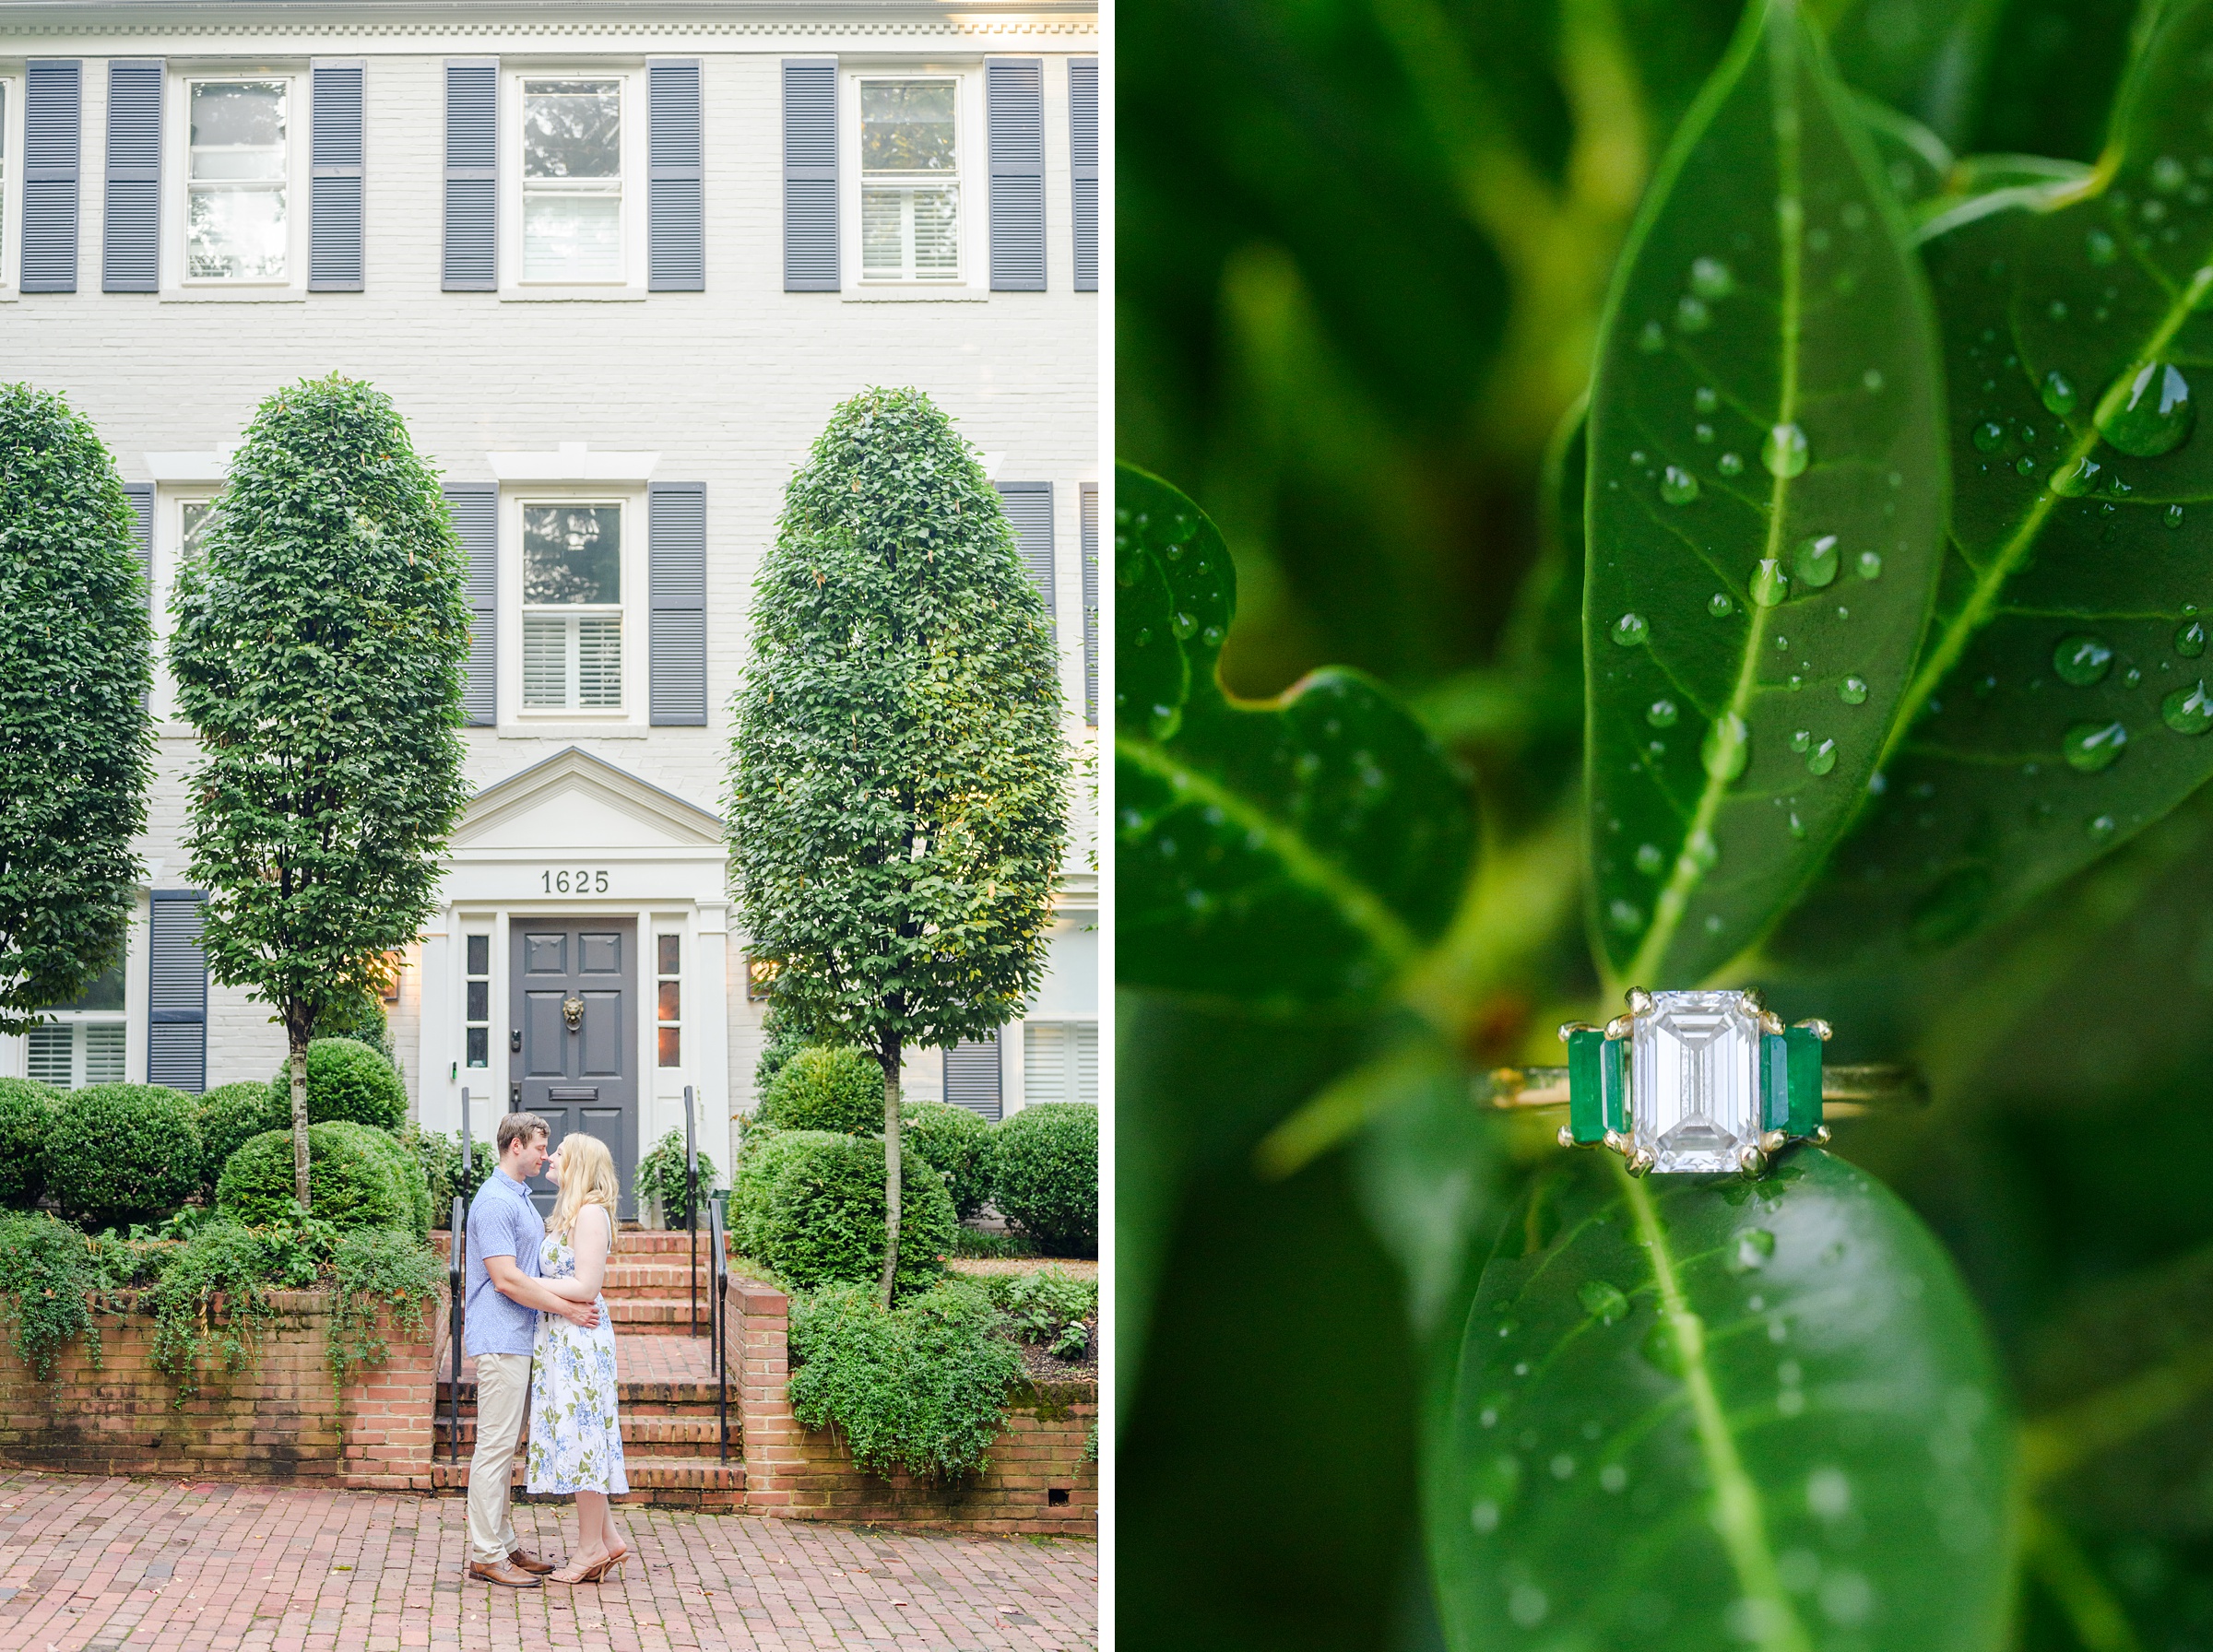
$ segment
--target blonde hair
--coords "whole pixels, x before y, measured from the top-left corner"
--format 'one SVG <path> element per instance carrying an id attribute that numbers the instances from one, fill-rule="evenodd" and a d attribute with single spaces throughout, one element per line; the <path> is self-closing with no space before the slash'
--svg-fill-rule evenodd
<path id="1" fill-rule="evenodd" d="M 571 1232 L 585 1205 L 601 1205 L 608 1214 L 610 1240 L 615 1230 L 620 1196 L 620 1185 L 611 1153 L 604 1142 L 590 1135 L 572 1132 L 558 1146 L 562 1160 L 558 1196 L 547 1224 L 550 1233 Z"/>

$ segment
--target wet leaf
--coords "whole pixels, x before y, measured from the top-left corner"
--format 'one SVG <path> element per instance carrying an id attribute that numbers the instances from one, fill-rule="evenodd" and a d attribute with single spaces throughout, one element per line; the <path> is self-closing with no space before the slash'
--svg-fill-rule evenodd
<path id="1" fill-rule="evenodd" d="M 1793 6 L 1756 6 L 1650 195 L 1614 298 L 1592 399 L 1585 641 L 1595 922 L 1603 954 L 1616 977 L 1645 985 L 1696 981 L 1724 964 L 1763 932 L 1804 884 L 1849 820 L 1875 762 L 1928 610 L 1946 486 L 1933 321 L 1901 215 L 1865 149 L 1853 106 Z"/>
<path id="2" fill-rule="evenodd" d="M 1594 1154 L 1537 1181 L 1484 1273 L 1470 1314 L 1449 1418 L 1426 1452 L 1432 1554 L 1445 1618 L 1456 1647 L 1823 1648 L 1853 1644 L 1905 1652 L 1989 1648 L 2001 1630 L 2006 1593 L 2013 1439 L 1997 1372 L 1975 1311 L 1942 1248 L 1894 1195 L 1848 1163 L 1809 1149 L 1760 1183 L 1659 1175 L 1636 1183 Z"/>
<path id="3" fill-rule="evenodd" d="M 1191 502 L 1157 478 L 1125 466 L 1117 473 L 1118 773 L 1118 976 L 1121 983 L 1281 1005 L 1355 999 L 1379 994 L 1444 929 L 1465 878 L 1474 842 L 1465 787 L 1427 735 L 1388 690 L 1360 673 L 1337 668 L 1313 673 L 1273 702 L 1234 702 L 1221 690 L 1214 667 L 1235 605 L 1234 568 L 1217 529 Z"/>
<path id="4" fill-rule="evenodd" d="M 1938 613 L 1884 763 L 1886 788 L 1780 948 L 1794 958 L 1874 944 L 1927 949 L 1957 942 L 2126 840 L 2213 776 L 2213 672 L 2205 656 L 2207 547 L 2213 547 L 2213 440 L 2197 428 L 2200 397 L 2213 393 L 2213 325 L 2202 306 L 2213 290 L 2213 141 L 2201 116 L 2213 88 L 2213 5 L 2171 7 L 2124 96 L 2112 166 L 2074 193 L 2035 190 L 1930 241 L 1925 249 L 1943 319 L 1956 494 Z"/>

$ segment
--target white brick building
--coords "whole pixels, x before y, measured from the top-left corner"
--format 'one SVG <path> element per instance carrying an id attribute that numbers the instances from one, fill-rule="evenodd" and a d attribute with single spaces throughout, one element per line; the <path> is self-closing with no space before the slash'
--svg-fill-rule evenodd
<path id="1" fill-rule="evenodd" d="M 872 383 L 923 387 L 987 454 L 1057 619 L 1072 742 L 1084 752 L 1097 472 L 1096 18 L 1089 7 L 865 0 L 839 5 L 178 0 L 0 4 L 0 375 L 59 392 L 95 422 L 140 506 L 160 631 L 175 562 L 257 402 L 280 384 L 337 370 L 386 390 L 448 487 L 470 551 L 477 617 L 466 741 L 474 800 L 454 843 L 441 911 L 408 958 L 388 1019 L 418 1116 L 456 1129 L 465 1090 L 480 1137 L 514 1099 L 621 1129 L 630 1152 L 681 1121 L 683 1087 L 694 1086 L 708 1145 L 750 1101 L 760 1023 L 727 890 L 717 806 L 752 569 L 772 537 L 783 486 L 837 402 Z M 0 1040 L 0 1070 L 77 1082 L 126 1075 L 196 1089 L 275 1070 L 282 1032 L 243 992 L 205 984 L 183 853 L 183 779 L 195 752 L 165 681 L 154 692 L 160 745 L 142 856 L 149 871 L 121 981 L 26 1040 Z M 1097 1001 L 1089 806 L 1080 788 L 1048 982 L 995 1049 L 916 1055 L 908 1091 L 1010 1109 L 1038 1099 L 1095 1099 Z M 589 1001 L 579 1034 L 559 1029 L 561 1001 Z"/>

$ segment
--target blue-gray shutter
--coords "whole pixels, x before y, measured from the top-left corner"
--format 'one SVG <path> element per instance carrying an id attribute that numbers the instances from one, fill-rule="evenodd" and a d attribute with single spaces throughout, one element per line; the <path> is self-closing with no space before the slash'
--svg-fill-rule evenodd
<path id="1" fill-rule="evenodd" d="M 207 972 L 200 939 L 205 915 L 205 892 L 195 890 L 155 890 L 150 895 L 148 1082 L 194 1093 L 205 1092 L 207 998 Z"/>
<path id="2" fill-rule="evenodd" d="M 1052 485 L 1048 482 L 1012 482 L 998 484 L 1005 514 L 1016 536 L 1019 553 L 1044 602 L 1048 623 L 1055 623 L 1054 542 Z"/>
<path id="3" fill-rule="evenodd" d="M 701 63 L 696 59 L 650 61 L 648 65 L 648 167 L 649 290 L 704 290 L 704 206 Z"/>
<path id="4" fill-rule="evenodd" d="M 153 600 L 151 572 L 154 522 L 155 490 L 152 484 L 125 484 L 124 490 L 132 512 L 132 535 L 134 557 L 145 585 L 147 604 L 150 614 Z M 150 688 L 141 698 L 142 707 L 150 703 Z"/>
<path id="5" fill-rule="evenodd" d="M 309 291 L 363 291 L 364 87 L 365 60 L 315 60 L 313 64 L 311 215 Z"/>
<path id="6" fill-rule="evenodd" d="M 467 565 L 467 588 L 470 609 L 469 646 L 464 693 L 465 726 L 496 726 L 497 553 L 497 485 L 491 483 L 447 483 L 443 489 Z"/>
<path id="7" fill-rule="evenodd" d="M 651 484 L 648 490 L 650 725 L 704 726 L 707 721 L 704 616 L 706 546 L 704 483 Z"/>
<path id="8" fill-rule="evenodd" d="M 1074 290 L 1098 291 L 1099 125 L 1099 69 L 1096 58 L 1071 59 L 1068 65 L 1071 131 L 1071 209 L 1074 259 Z"/>
<path id="9" fill-rule="evenodd" d="M 1044 181 L 1043 60 L 1031 58 L 998 58 L 986 60 L 986 120 L 988 155 L 991 289 L 1041 291 L 1047 289 Z"/>
<path id="10" fill-rule="evenodd" d="M 785 289 L 788 291 L 836 291 L 840 289 L 836 113 L 838 66 L 835 59 L 785 59 L 782 65 L 784 136 Z"/>
<path id="11" fill-rule="evenodd" d="M 159 290 L 160 128 L 164 63 L 155 60 L 110 60 L 109 72 L 103 226 L 102 290 L 112 292 L 155 292 Z"/>
<path id="12" fill-rule="evenodd" d="M 19 290 L 25 293 L 74 292 L 77 288 L 81 115 L 81 64 L 77 60 L 30 60 L 26 66 Z"/>
<path id="13" fill-rule="evenodd" d="M 1083 621 L 1085 721 L 1095 728 L 1098 724 L 1097 668 L 1099 601 L 1098 595 L 1098 485 L 1083 484 L 1081 489 L 1081 525 L 1082 596 Z"/>
<path id="14" fill-rule="evenodd" d="M 1002 1108 L 1002 1080 L 999 1032 L 995 1032 L 979 1040 L 964 1041 L 943 1051 L 942 1098 L 949 1103 L 968 1108 L 992 1123 L 1000 1120 Z"/>
<path id="15" fill-rule="evenodd" d="M 446 62 L 446 112 L 443 290 L 489 291 L 497 289 L 497 177 L 499 65 L 497 59 L 451 59 Z"/>

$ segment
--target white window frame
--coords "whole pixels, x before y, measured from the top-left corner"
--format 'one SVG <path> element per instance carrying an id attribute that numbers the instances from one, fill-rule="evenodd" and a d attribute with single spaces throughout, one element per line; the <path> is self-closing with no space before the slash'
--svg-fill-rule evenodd
<path id="1" fill-rule="evenodd" d="M 905 293 L 942 297 L 988 292 L 988 164 L 980 61 L 962 63 L 845 59 L 840 65 L 839 120 L 840 232 L 846 292 L 879 296 Z M 861 83 L 894 79 L 948 79 L 955 83 L 955 170 L 952 177 L 960 191 L 957 222 L 959 276 L 954 279 L 869 277 L 863 275 Z"/>
<path id="2" fill-rule="evenodd" d="M 312 140 L 312 78 L 303 64 L 255 65 L 181 63 L 172 60 L 164 93 L 164 150 L 162 171 L 160 289 L 164 297 L 188 299 L 305 300 L 310 250 L 310 151 Z M 281 282 L 186 276 L 188 239 L 191 86 L 196 81 L 284 80 L 287 84 L 286 110 L 287 276 Z"/>
<path id="3" fill-rule="evenodd" d="M 496 936 L 491 923 L 473 921 L 460 927 L 456 950 L 461 987 L 460 1009 L 461 1034 L 458 1068 L 463 1073 L 491 1071 L 497 1052 L 493 1049 L 494 1032 L 504 1019 L 492 1000 L 492 982 L 498 978 Z M 481 1022 L 468 1017 L 467 988 L 478 980 L 486 983 L 487 1015 Z M 468 943 L 477 938 L 486 940 L 486 971 L 479 976 L 469 969 Z M 468 1052 L 468 1032 L 480 1028 L 486 1032 L 486 1061 L 480 1066 L 470 1061 Z"/>
<path id="4" fill-rule="evenodd" d="M 11 60 L 0 65 L 0 302 L 13 301 L 18 295 L 21 254 L 20 210 L 23 161 L 23 126 L 24 77 L 20 63 Z"/>
<path id="5" fill-rule="evenodd" d="M 649 976 L 651 990 L 649 1021 L 653 1031 L 650 1042 L 651 1063 L 664 1084 L 686 1071 L 690 1061 L 688 1009 L 692 996 L 689 970 L 692 948 L 689 935 L 679 920 L 656 920 L 649 926 L 649 951 L 645 961 L 654 966 Z M 658 1010 L 659 988 L 664 983 L 675 982 L 679 992 L 678 1016 L 672 1021 L 662 1020 Z M 659 1061 L 659 1032 L 666 1030 L 677 1032 L 679 1043 L 679 1061 L 665 1065 Z M 662 938 L 673 938 L 678 944 L 678 971 L 665 975 L 659 969 L 659 950 Z"/>
<path id="6" fill-rule="evenodd" d="M 648 275 L 646 224 L 647 179 L 645 77 L 642 64 L 592 61 L 502 65 L 499 176 L 499 267 L 502 296 L 538 299 L 645 297 Z M 622 277 L 600 282 L 529 282 L 523 279 L 524 121 L 524 81 L 544 79 L 614 79 L 621 82 L 621 174 Z"/>
<path id="7" fill-rule="evenodd" d="M 503 597 L 498 618 L 501 704 L 513 708 L 502 721 L 519 725 L 572 724 L 644 727 L 647 719 L 646 582 L 648 577 L 645 491 L 643 486 L 549 483 L 505 486 L 502 491 L 498 580 Z M 573 709 L 529 706 L 524 703 L 523 510 L 527 505 L 614 505 L 621 508 L 621 603 L 605 608 L 595 605 L 582 611 L 588 615 L 621 617 L 622 704 L 618 708 Z"/>
<path id="8" fill-rule="evenodd" d="M 186 507 L 210 504 L 221 489 L 219 483 L 181 485 L 157 484 L 155 521 L 150 572 L 154 665 L 150 712 L 157 726 L 180 721 L 176 687 L 167 667 L 167 645 L 173 627 L 170 612 L 170 599 L 184 552 L 183 517 Z"/>

